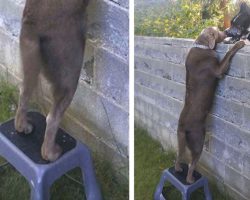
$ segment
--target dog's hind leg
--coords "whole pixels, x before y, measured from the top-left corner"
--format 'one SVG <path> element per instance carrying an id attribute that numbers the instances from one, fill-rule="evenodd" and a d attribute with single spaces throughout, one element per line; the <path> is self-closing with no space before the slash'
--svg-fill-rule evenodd
<path id="1" fill-rule="evenodd" d="M 193 173 L 195 169 L 197 163 L 201 155 L 204 143 L 205 137 L 205 130 L 199 130 L 201 131 L 192 132 L 188 133 L 187 138 L 187 145 L 191 152 L 191 156 L 192 158 L 191 162 L 189 166 L 188 173 L 186 179 L 187 182 L 191 184 L 192 183 L 194 183 L 195 179 L 193 176 Z"/>
<path id="2" fill-rule="evenodd" d="M 44 143 L 43 141 L 41 152 L 43 159 L 53 162 L 54 161 L 61 155 L 62 151 L 61 147 L 57 144 L 55 143 L 56 135 L 58 128 L 64 113 L 70 104 L 74 95 L 77 84 L 76 84 L 74 88 L 55 88 L 53 94 L 53 102 L 52 107 L 48 115 L 47 114 L 46 123 L 47 123 L 45 132 Z"/>
<path id="3" fill-rule="evenodd" d="M 36 86 L 38 78 L 39 73 L 42 66 L 40 53 L 40 49 L 39 40 L 32 32 L 32 30 L 30 30 L 23 25 L 23 28 L 21 32 L 20 39 L 20 47 L 22 63 L 23 77 L 23 81 L 20 90 L 19 102 L 18 107 L 15 118 L 15 129 L 19 132 L 21 132 L 27 134 L 31 133 L 33 128 L 31 124 L 28 122 L 27 115 L 28 103 L 33 91 Z"/>
<path id="4" fill-rule="evenodd" d="M 46 160 L 53 162 L 60 157 L 62 150 L 60 146 L 56 144 L 55 140 L 57 131 L 62 118 L 65 111 L 71 103 L 77 87 L 81 69 L 83 60 L 84 50 L 84 38 L 76 31 L 74 31 L 74 25 L 69 29 L 71 30 L 60 37 L 51 35 L 50 38 L 44 38 L 41 44 L 42 48 L 42 54 L 46 63 L 44 73 L 45 77 L 48 79 L 52 86 L 52 91 L 53 97 L 52 102 L 52 106 L 46 119 L 46 127 L 44 139 L 41 150 L 42 157 Z"/>
<path id="5" fill-rule="evenodd" d="M 184 153 L 185 153 L 186 143 L 185 131 L 181 130 L 180 129 L 179 127 L 177 132 L 178 140 L 178 149 L 177 156 L 175 164 L 175 171 L 180 172 L 184 171 L 183 170 L 180 165 L 181 160 L 182 161 Z"/>

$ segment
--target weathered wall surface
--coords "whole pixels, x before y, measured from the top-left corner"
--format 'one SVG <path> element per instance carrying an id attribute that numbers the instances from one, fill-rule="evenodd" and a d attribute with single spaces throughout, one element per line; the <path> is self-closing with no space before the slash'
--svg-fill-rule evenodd
<path id="1" fill-rule="evenodd" d="M 128 28 L 129 24 L 128 17 L 128 0 L 120 0 L 116 1 L 108 0 L 91 0 L 88 9 L 88 39 L 86 47 L 83 67 L 78 88 L 72 103 L 66 114 L 62 124 L 63 127 L 86 144 L 93 150 L 99 152 L 104 157 L 110 160 L 117 168 L 126 169 L 119 172 L 128 177 L 128 104 L 129 106 L 128 97 L 129 82 L 128 77 L 129 73 L 128 62 Z M 0 65 L 1 73 L 10 76 L 9 80 L 15 83 L 20 82 L 21 78 L 20 67 L 19 44 L 18 40 L 21 23 L 21 18 L 25 0 L 0 0 Z M 41 89 L 40 96 L 46 96 L 49 103 L 49 96 L 47 88 L 47 84 L 43 79 Z"/>
<path id="2" fill-rule="evenodd" d="M 238 200 L 244 199 L 245 200 L 250 199 L 250 192 L 249 188 L 250 182 L 250 47 L 246 46 L 238 52 L 232 61 L 230 69 L 226 75 L 221 81 L 217 90 L 213 108 L 209 115 L 207 126 L 207 136 L 199 167 L 201 171 L 211 178 L 215 180 L 220 188 L 230 193 L 231 196 Z M 135 119 L 137 124 L 146 129 L 150 133 L 152 137 L 160 141 L 165 148 L 177 148 L 177 138 L 176 131 L 178 123 L 178 119 L 183 106 L 183 102 L 185 95 L 185 69 L 184 65 L 186 56 L 194 40 L 164 38 L 136 37 L 135 40 Z M 218 45 L 217 51 L 219 58 L 223 56 L 231 45 Z"/>

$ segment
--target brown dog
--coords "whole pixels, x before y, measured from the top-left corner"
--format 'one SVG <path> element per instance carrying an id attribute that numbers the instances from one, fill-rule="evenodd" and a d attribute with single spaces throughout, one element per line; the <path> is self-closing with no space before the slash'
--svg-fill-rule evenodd
<path id="1" fill-rule="evenodd" d="M 195 168 L 196 164 L 200 157 L 203 147 L 205 136 L 205 124 L 206 118 L 211 108 L 217 84 L 219 78 L 223 77 L 224 73 L 228 70 L 230 61 L 233 56 L 238 50 L 244 46 L 244 42 L 242 41 L 237 42 L 226 54 L 222 61 L 219 61 L 217 57 L 214 49 L 217 43 L 222 42 L 226 36 L 224 32 L 220 32 L 216 27 L 209 27 L 211 28 L 204 29 L 196 40 L 193 48 L 190 50 L 185 63 L 186 69 L 186 90 L 185 103 L 179 119 L 177 136 L 178 134 L 178 150 L 177 159 L 175 165 L 175 170 L 180 172 L 182 169 L 180 165 L 180 162 L 187 146 L 191 152 L 192 159 L 186 180 L 189 184 L 194 182 L 193 172 Z"/>
<path id="2" fill-rule="evenodd" d="M 55 142 L 56 133 L 63 114 L 71 102 L 74 94 L 76 90 L 83 60 L 85 41 L 85 27 L 86 23 L 85 16 L 85 9 L 89 0 L 31 0 L 27 0 L 23 13 L 21 34 L 20 37 L 20 46 L 22 62 L 23 78 L 22 86 L 20 90 L 20 95 L 18 108 L 15 119 L 15 127 L 18 132 L 28 134 L 32 132 L 33 127 L 29 122 L 26 115 L 28 107 L 28 102 L 37 83 L 39 73 L 42 72 L 51 84 L 53 99 L 52 107 L 46 119 L 47 123 L 44 140 L 41 151 L 42 156 L 45 160 L 52 161 L 56 160 L 61 154 L 62 150 Z"/>

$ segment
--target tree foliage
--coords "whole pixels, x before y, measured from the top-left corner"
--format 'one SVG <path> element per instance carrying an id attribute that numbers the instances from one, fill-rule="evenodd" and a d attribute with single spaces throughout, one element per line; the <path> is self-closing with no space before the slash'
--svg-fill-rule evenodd
<path id="1" fill-rule="evenodd" d="M 154 13 L 150 15 L 142 17 L 136 15 L 136 18 L 143 18 L 140 20 L 136 20 L 135 25 L 135 35 L 161 36 L 175 37 L 188 38 L 194 38 L 198 36 L 202 29 L 209 26 L 216 26 L 222 29 L 224 24 L 223 19 L 224 21 L 225 9 L 227 11 L 233 7 L 231 1 L 222 7 L 221 0 L 177 0 L 172 2 L 169 7 L 164 14 Z"/>

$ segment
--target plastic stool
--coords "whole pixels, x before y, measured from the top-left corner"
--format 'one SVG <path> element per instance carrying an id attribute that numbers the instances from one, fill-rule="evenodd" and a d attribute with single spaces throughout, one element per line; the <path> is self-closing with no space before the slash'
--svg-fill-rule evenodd
<path id="1" fill-rule="evenodd" d="M 100 190 L 98 186 L 89 149 L 84 145 L 70 136 L 64 131 L 61 129 L 58 130 L 56 141 L 63 149 L 63 154 L 59 159 L 54 162 L 50 163 L 42 159 L 40 152 L 45 130 L 46 120 L 44 116 L 37 112 L 29 112 L 28 116 L 34 126 L 34 129 L 32 133 L 28 135 L 17 133 L 14 128 L 14 119 L 10 120 L 4 123 L 0 126 L 0 155 L 6 159 L 11 164 L 28 180 L 31 188 L 31 200 L 48 200 L 50 195 L 49 193 L 50 187 L 56 179 L 60 177 L 68 171 L 77 167 L 81 168 L 85 188 L 85 192 L 87 200 L 100 200 L 102 199 Z"/>
<path id="2" fill-rule="evenodd" d="M 205 196 L 206 200 L 212 200 L 208 185 L 208 181 L 206 177 L 202 176 L 199 172 L 195 171 L 194 170 L 193 176 L 194 174 L 195 181 L 193 184 L 189 184 L 186 182 L 186 178 L 188 169 L 188 165 L 184 164 L 181 164 L 182 168 L 183 168 L 183 172 L 175 172 L 175 168 L 173 167 L 170 168 L 163 171 L 159 184 L 157 186 L 154 196 L 154 200 L 166 200 L 166 197 L 164 197 L 163 192 L 163 188 L 166 181 L 168 181 L 180 191 L 181 191 L 182 195 L 182 200 L 188 200 L 190 197 L 191 193 L 198 189 L 198 188 L 202 187 L 204 188 Z"/>

